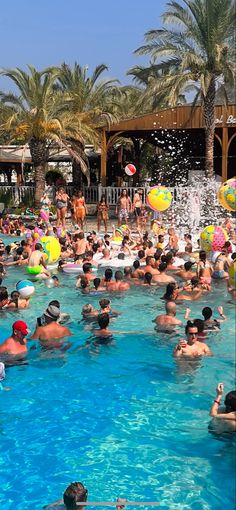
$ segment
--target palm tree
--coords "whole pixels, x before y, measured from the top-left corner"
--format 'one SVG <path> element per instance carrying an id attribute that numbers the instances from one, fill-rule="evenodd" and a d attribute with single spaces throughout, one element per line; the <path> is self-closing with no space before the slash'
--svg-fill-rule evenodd
<path id="1" fill-rule="evenodd" d="M 156 71 L 163 74 L 150 80 L 149 89 L 149 94 L 162 95 L 165 90 L 167 94 L 167 101 L 170 106 L 176 105 L 179 95 L 192 89 L 197 91 L 193 105 L 202 100 L 205 125 L 205 165 L 206 177 L 211 178 L 214 174 L 214 132 L 215 128 L 214 107 L 217 88 L 226 82 L 235 84 L 235 27 L 236 13 L 234 0 L 183 0 L 179 2 L 173 0 L 168 3 L 168 9 L 162 16 L 163 22 L 167 25 L 160 29 L 151 30 L 144 35 L 146 44 L 135 51 L 140 55 L 147 54 L 151 55 L 151 62 L 150 73 L 155 64 Z"/>
<path id="2" fill-rule="evenodd" d="M 74 148 L 69 145 L 68 140 L 73 137 L 75 140 L 82 141 L 79 124 L 75 118 L 64 107 L 63 98 L 63 94 L 59 92 L 55 93 L 54 87 L 57 76 L 56 72 L 48 71 L 39 72 L 32 66 L 28 66 L 30 72 L 28 73 L 18 68 L 4 70 L 0 73 L 12 79 L 19 92 L 19 95 L 11 93 L 1 93 L 0 95 L 4 121 L 0 127 L 0 132 L 5 133 L 9 141 L 19 142 L 25 145 L 28 143 L 35 172 L 35 205 L 39 207 L 41 197 L 45 187 L 45 174 L 50 148 L 55 144 L 66 147 L 71 154 L 79 160 L 82 166 L 85 166 L 79 154 L 75 154 Z"/>
<path id="3" fill-rule="evenodd" d="M 58 79 L 56 89 L 62 93 L 64 97 L 64 107 L 75 119 L 78 122 L 81 136 L 80 140 L 71 137 L 70 142 L 76 153 L 79 153 L 88 171 L 88 160 L 85 153 L 85 142 L 92 144 L 96 149 L 100 144 L 100 137 L 103 127 L 106 127 L 115 119 L 111 97 L 117 91 L 117 80 L 101 79 L 101 75 L 109 69 L 104 63 L 97 66 L 91 76 L 87 76 L 88 66 L 82 67 L 76 62 L 72 68 L 64 62 L 59 68 L 52 68 L 52 71 L 57 73 Z M 77 159 L 73 159 L 73 178 L 74 184 L 80 183 L 81 167 Z"/>

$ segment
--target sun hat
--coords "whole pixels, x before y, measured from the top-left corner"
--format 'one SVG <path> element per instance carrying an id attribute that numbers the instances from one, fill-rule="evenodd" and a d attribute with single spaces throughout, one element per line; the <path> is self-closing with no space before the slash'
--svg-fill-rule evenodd
<path id="1" fill-rule="evenodd" d="M 23 321 L 19 321 L 21 320 L 14 322 L 13 326 L 12 327 L 13 330 L 16 330 L 21 332 L 22 334 L 26 335 L 30 332 L 29 331 L 27 324 Z"/>
<path id="2" fill-rule="evenodd" d="M 60 314 L 60 310 L 57 306 L 51 305 L 49 305 L 45 311 L 44 314 L 45 316 L 50 318 L 56 320 L 59 318 Z"/>
<path id="3" fill-rule="evenodd" d="M 0 381 L 4 380 L 5 378 L 5 366 L 3 362 L 0 362 Z"/>

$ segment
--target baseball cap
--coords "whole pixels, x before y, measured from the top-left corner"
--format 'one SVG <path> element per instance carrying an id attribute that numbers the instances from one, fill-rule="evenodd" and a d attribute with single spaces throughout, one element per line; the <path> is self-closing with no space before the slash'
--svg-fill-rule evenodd
<path id="1" fill-rule="evenodd" d="M 17 321 L 13 323 L 12 329 L 15 330 L 19 331 L 23 334 L 26 335 L 30 332 L 29 331 L 27 324 L 23 321 Z"/>
<path id="2" fill-rule="evenodd" d="M 52 319 L 57 320 L 60 315 L 60 310 L 57 306 L 53 305 L 49 305 L 45 312 L 44 311 L 44 315 Z"/>

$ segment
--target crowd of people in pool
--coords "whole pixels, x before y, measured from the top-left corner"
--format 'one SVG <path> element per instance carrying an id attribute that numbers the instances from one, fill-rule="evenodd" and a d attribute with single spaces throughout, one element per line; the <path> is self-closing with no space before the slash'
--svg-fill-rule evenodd
<path id="1" fill-rule="evenodd" d="M 20 291 L 9 289 L 7 283 L 7 273 L 12 265 L 18 271 L 20 280 L 26 267 L 41 267 L 40 278 L 45 277 L 45 287 L 56 288 L 62 284 L 60 274 L 67 273 L 72 269 L 75 276 L 75 286 L 81 294 L 87 296 L 87 303 L 82 307 L 81 316 L 83 323 L 90 324 L 92 333 L 96 341 L 109 342 L 113 334 L 124 333 L 110 328 L 111 319 L 120 315 L 119 311 L 111 309 L 111 294 L 116 293 L 128 293 L 130 288 L 143 288 L 145 292 L 155 292 L 155 288 L 162 289 L 163 312 L 153 319 L 155 329 L 161 334 L 175 334 L 178 327 L 185 326 L 185 338 L 180 339 L 174 349 L 173 355 L 177 362 L 182 359 L 189 360 L 213 355 L 207 343 L 209 333 L 218 331 L 227 319 L 222 306 L 218 307 L 218 314 L 215 318 L 212 308 L 206 305 L 202 310 L 202 316 L 190 319 L 191 311 L 188 307 L 185 314 L 186 325 L 177 316 L 177 306 L 179 302 L 194 302 L 200 300 L 202 296 L 210 300 L 217 280 L 221 282 L 222 288 L 227 287 L 231 301 L 236 302 L 236 288 L 229 283 L 229 271 L 236 259 L 235 240 L 231 222 L 228 218 L 223 225 L 228 228 L 231 239 L 215 253 L 208 254 L 200 248 L 200 242 L 188 231 L 181 240 L 173 225 L 167 229 L 160 220 L 153 220 L 149 230 L 144 229 L 147 225 L 142 220 L 142 204 L 137 195 L 132 205 L 126 194 L 122 194 L 117 206 L 118 226 L 113 226 L 113 233 L 107 234 L 108 208 L 103 196 L 98 206 L 98 231 L 103 220 L 105 235 L 92 231 L 85 234 L 83 229 L 86 212 L 86 206 L 82 193 L 75 194 L 73 204 L 74 223 L 69 230 L 65 230 L 65 216 L 68 199 L 64 189 L 57 192 L 57 225 L 49 228 L 47 220 L 40 217 L 37 223 L 27 228 L 21 218 L 14 220 L 14 224 L 7 232 L 2 220 L 0 227 L 3 234 L 0 240 L 0 312 L 22 310 L 31 306 L 31 298 L 22 296 Z M 41 317 L 37 317 L 34 331 L 29 338 L 29 328 L 24 320 L 17 320 L 13 322 L 11 335 L 0 345 L 0 382 L 5 379 L 5 364 L 11 364 L 27 355 L 29 340 L 38 340 L 44 350 L 60 349 L 64 351 L 70 348 L 71 344 L 69 339 L 72 334 L 67 323 L 69 317 L 61 311 L 59 300 L 53 300 L 47 306 Z M 226 395 L 224 408 L 220 407 L 224 388 L 221 382 L 216 388 L 216 396 L 210 410 L 210 416 L 222 422 L 229 431 L 236 431 L 236 391 L 232 391 Z M 40 238 L 35 235 L 35 228 L 39 228 L 46 234 L 57 237 L 60 244 L 61 252 L 56 268 L 52 269 L 47 267 Z M 132 234 L 127 222 L 132 207 L 135 214 L 137 231 Z M 14 227 L 14 234 L 23 235 L 22 240 L 6 244 L 4 240 L 4 234 L 11 234 Z M 45 215 L 49 214 L 50 202 L 44 195 L 43 204 Z M 90 296 L 97 296 L 99 306 L 95 309 L 90 302 Z M 24 236 L 31 229 L 32 235 Z M 57 232 L 60 225 L 64 230 Z M 7 389 L 1 382 L 1 389 Z"/>

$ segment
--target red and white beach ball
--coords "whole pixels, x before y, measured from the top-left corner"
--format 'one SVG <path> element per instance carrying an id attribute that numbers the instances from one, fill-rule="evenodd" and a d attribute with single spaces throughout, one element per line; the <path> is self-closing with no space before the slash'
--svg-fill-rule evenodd
<path id="1" fill-rule="evenodd" d="M 125 173 L 129 176 L 133 176 L 136 172 L 136 168 L 133 164 L 129 164 L 127 165 L 126 165 L 125 169 Z"/>

